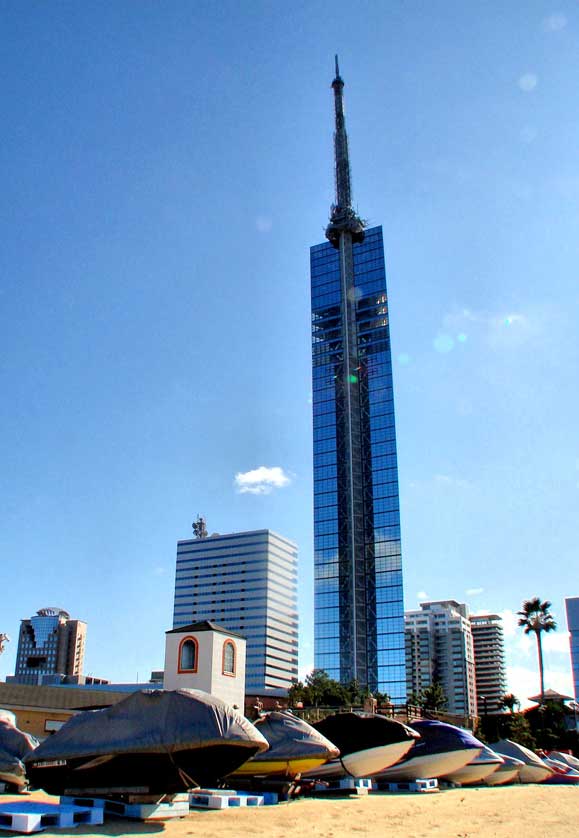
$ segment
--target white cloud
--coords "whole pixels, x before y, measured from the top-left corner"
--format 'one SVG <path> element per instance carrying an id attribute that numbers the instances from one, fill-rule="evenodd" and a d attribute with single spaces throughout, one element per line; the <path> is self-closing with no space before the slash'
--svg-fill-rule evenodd
<path id="1" fill-rule="evenodd" d="M 503 630 L 505 637 L 512 637 L 516 636 L 518 629 L 518 615 L 510 609 L 505 609 L 498 613 L 502 620 Z"/>
<path id="2" fill-rule="evenodd" d="M 528 667 L 517 664 L 515 665 L 507 666 L 507 679 L 508 685 L 507 692 L 512 692 L 521 702 L 521 707 L 524 709 L 535 704 L 528 700 L 530 696 L 537 695 L 540 690 L 538 667 Z M 570 670 L 556 670 L 552 668 L 545 670 L 545 689 L 553 689 L 565 695 L 573 695 L 573 686 Z"/>
<path id="3" fill-rule="evenodd" d="M 419 591 L 417 594 L 417 599 L 420 601 L 428 600 L 429 598 L 428 594 L 424 591 Z"/>
<path id="4" fill-rule="evenodd" d="M 544 633 L 542 637 L 542 644 L 543 650 L 550 653 L 567 655 L 565 656 L 570 657 L 570 647 L 569 636 L 566 631 L 554 631 L 556 632 Z"/>
<path id="5" fill-rule="evenodd" d="M 481 587 L 477 587 L 479 588 L 470 588 L 465 591 L 466 595 L 471 596 L 475 596 L 483 593 L 485 589 Z"/>
<path id="6" fill-rule="evenodd" d="M 274 489 L 283 487 L 287 485 L 291 482 L 290 478 L 281 467 L 269 467 L 262 466 L 244 473 L 240 472 L 235 475 L 235 484 L 239 493 L 247 493 L 261 495 L 270 494 Z"/>

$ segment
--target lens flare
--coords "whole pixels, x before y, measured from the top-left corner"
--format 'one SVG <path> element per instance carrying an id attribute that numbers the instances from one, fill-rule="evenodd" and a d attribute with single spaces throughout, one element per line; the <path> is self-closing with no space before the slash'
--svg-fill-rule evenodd
<path id="1" fill-rule="evenodd" d="M 433 340 L 433 345 L 436 351 L 442 354 L 446 354 L 452 350 L 454 346 L 454 342 L 453 338 L 449 335 L 445 334 L 440 334 Z"/>

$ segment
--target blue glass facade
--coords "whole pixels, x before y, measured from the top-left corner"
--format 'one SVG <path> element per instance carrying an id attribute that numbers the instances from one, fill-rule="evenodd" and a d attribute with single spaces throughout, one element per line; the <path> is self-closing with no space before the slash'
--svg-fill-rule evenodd
<path id="1" fill-rule="evenodd" d="M 566 598 L 567 623 L 570 634 L 570 648 L 575 700 L 579 702 L 579 597 Z"/>
<path id="2" fill-rule="evenodd" d="M 314 471 L 315 618 L 315 667 L 326 670 L 331 677 L 344 683 L 354 678 L 374 691 L 387 692 L 395 704 L 406 701 L 404 622 L 397 463 L 388 309 L 382 228 L 369 228 L 361 242 L 344 235 L 339 248 L 328 242 L 311 247 Z"/>

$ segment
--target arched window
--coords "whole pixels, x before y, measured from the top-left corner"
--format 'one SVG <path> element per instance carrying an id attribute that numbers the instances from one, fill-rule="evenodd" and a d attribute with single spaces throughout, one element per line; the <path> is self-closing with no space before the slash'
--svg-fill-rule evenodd
<path id="1" fill-rule="evenodd" d="M 236 653 L 235 644 L 230 640 L 226 640 L 223 647 L 223 674 L 235 676 L 236 658 Z"/>
<path id="2" fill-rule="evenodd" d="M 192 637 L 186 637 L 181 642 L 179 647 L 178 666 L 178 673 L 197 672 L 198 658 L 198 644 L 196 639 Z"/>

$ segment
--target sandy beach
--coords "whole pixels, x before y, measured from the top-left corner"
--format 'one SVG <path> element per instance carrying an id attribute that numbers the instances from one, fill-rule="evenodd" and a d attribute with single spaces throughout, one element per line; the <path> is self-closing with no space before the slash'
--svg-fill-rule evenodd
<path id="1" fill-rule="evenodd" d="M 343 838 L 356 835 L 360 838 L 383 838 L 386 834 L 400 838 L 430 838 L 434 836 L 458 838 L 528 838 L 530 834 L 560 838 L 579 835 L 579 788 L 562 786 L 534 786 L 452 789 L 430 794 L 374 794 L 364 797 L 321 799 L 305 798 L 271 807 L 192 812 L 186 818 L 158 823 L 144 823 L 120 819 L 108 820 L 103 827 L 79 827 L 73 830 L 48 830 L 44 833 L 62 836 L 114 836 L 127 834 L 142 835 L 162 833 L 169 838 L 185 838 L 190 835 L 205 838 L 231 838 L 235 836 L 257 836 L 267 838 Z M 33 793 L 20 800 L 57 800 L 41 793 Z M 17 799 L 3 795 L 0 802 Z"/>

